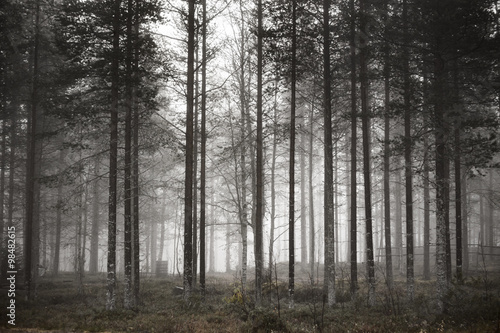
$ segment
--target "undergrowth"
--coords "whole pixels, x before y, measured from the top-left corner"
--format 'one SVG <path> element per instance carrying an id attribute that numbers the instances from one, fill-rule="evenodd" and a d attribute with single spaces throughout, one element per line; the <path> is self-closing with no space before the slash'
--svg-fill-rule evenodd
<path id="1" fill-rule="evenodd" d="M 500 278 L 490 274 L 487 286 L 481 277 L 470 277 L 462 282 L 450 284 L 445 313 L 437 314 L 435 310 L 434 282 L 417 280 L 414 299 L 410 302 L 406 298 L 404 280 L 396 280 L 393 289 L 389 290 L 381 281 L 377 287 L 377 305 L 368 308 L 366 300 L 366 287 L 361 280 L 358 292 L 354 297 L 348 292 L 349 288 L 340 281 L 337 285 L 337 305 L 330 309 L 326 306 L 321 284 L 306 279 L 296 284 L 294 308 L 289 308 L 286 281 L 277 279 L 268 283 L 264 289 L 263 303 L 256 307 L 252 280 L 244 287 L 233 276 L 210 277 L 207 282 L 207 291 L 204 299 L 196 289 L 187 303 L 183 300 L 176 287 L 182 285 L 182 280 L 173 278 L 144 278 L 141 282 L 141 304 L 135 311 L 122 309 L 123 299 L 117 298 L 117 310 L 105 311 L 105 276 L 86 277 L 82 295 L 78 293 L 76 279 L 71 275 L 55 278 L 45 277 L 40 283 L 36 302 L 25 302 L 22 289 L 16 295 L 16 328 L 33 328 L 58 332 L 255 332 L 463 332 L 471 331 L 484 332 L 500 330 Z M 1 317 L 0 331 L 7 327 L 5 305 L 0 308 Z M 7 304 L 6 292 L 0 295 L 1 304 Z M 119 284 L 117 294 L 122 295 L 123 286 Z"/>

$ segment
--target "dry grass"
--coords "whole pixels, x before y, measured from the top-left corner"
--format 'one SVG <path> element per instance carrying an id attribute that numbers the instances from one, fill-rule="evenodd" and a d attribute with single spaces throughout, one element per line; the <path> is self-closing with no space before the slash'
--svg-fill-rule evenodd
<path id="1" fill-rule="evenodd" d="M 118 299 L 118 309 L 111 312 L 105 310 L 105 279 L 104 275 L 85 277 L 84 295 L 78 295 L 76 281 L 72 275 L 64 275 L 56 278 L 44 277 L 40 283 L 36 302 L 26 302 L 22 291 L 18 291 L 16 302 L 16 332 L 218 332 L 494 332 L 500 329 L 500 274 L 489 273 L 486 282 L 480 273 L 466 279 L 464 284 L 452 284 L 448 299 L 448 311 L 444 314 L 436 314 L 434 307 L 434 282 L 417 280 L 414 302 L 407 302 L 404 279 L 397 280 L 393 291 L 388 291 L 380 278 L 377 287 L 377 306 L 367 307 L 365 285 L 361 282 L 357 298 L 352 298 L 348 291 L 348 284 L 338 281 L 337 304 L 333 309 L 328 309 L 323 302 L 322 287 L 303 278 L 296 284 L 295 307 L 288 309 L 286 278 L 280 275 L 277 282 L 268 280 L 265 288 L 265 305 L 256 309 L 253 302 L 252 280 L 248 282 L 249 289 L 242 289 L 237 277 L 229 275 L 209 276 L 207 283 L 207 295 L 204 302 L 199 294 L 195 293 L 189 303 L 185 303 L 173 290 L 182 283 L 180 279 L 171 277 L 163 278 L 143 278 L 141 286 L 141 305 L 135 312 L 121 308 L 122 300 Z M 0 331 L 10 328 L 6 322 L 6 307 L 2 305 L 0 310 L 1 316 Z M 7 304 L 6 290 L 1 290 L 0 299 L 1 304 Z M 121 285 L 118 291 L 119 296 L 123 290 Z"/>

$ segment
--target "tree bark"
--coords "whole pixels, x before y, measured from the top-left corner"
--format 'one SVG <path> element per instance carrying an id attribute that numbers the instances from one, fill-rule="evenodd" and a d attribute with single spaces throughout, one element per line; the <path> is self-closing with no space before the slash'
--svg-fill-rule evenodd
<path id="1" fill-rule="evenodd" d="M 259 306 L 262 304 L 263 254 L 263 234 L 262 230 L 263 226 L 264 210 L 264 178 L 263 143 L 263 54 L 263 15 L 262 0 L 258 0 L 257 7 L 257 19 L 258 23 L 257 40 L 257 125 L 256 148 L 256 187 L 255 234 L 255 281 L 256 305 Z"/>
<path id="2" fill-rule="evenodd" d="M 391 291 L 393 287 L 392 249 L 391 235 L 391 210 L 390 195 L 391 191 L 390 186 L 390 159 L 391 155 L 390 144 L 390 76 L 391 72 L 390 63 L 390 50 L 388 40 L 384 44 L 384 127 L 384 176 L 383 180 L 384 188 L 384 224 L 385 246 L 386 279 L 386 284 Z M 388 36 L 388 28 L 386 27 L 385 35 Z M 386 2 L 386 10 L 388 10 L 388 2 Z"/>
<path id="3" fill-rule="evenodd" d="M 206 288 L 205 274 L 206 268 L 206 248 L 205 239 L 206 217 L 206 144 L 207 140 L 206 133 L 206 83 L 207 51 L 207 15 L 206 0 L 202 0 L 203 14 L 202 39 L 202 84 L 201 91 L 202 89 L 201 112 L 201 143 L 200 188 L 200 286 L 203 298 L 205 296 Z"/>
<path id="4" fill-rule="evenodd" d="M 134 37 L 134 48 L 135 52 L 134 56 L 133 73 L 133 106 L 132 129 L 133 134 L 132 153 L 132 201 L 133 205 L 132 214 L 132 263 L 132 271 L 134 299 L 135 306 L 138 306 L 140 301 L 139 297 L 140 285 L 140 252 L 139 207 L 139 126 L 139 102 L 137 92 L 139 88 L 139 60 L 140 54 L 139 31 L 140 27 L 139 12 L 141 1 L 135 0 L 135 18 L 133 39 Z"/>
<path id="5" fill-rule="evenodd" d="M 406 261 L 407 295 L 409 300 L 413 302 L 414 296 L 414 277 L 413 224 L 413 192 L 412 165 L 412 148 L 411 125 L 411 99 L 409 63 L 409 51 L 407 46 L 403 46 L 403 83 L 404 89 L 403 93 L 404 107 L 404 147 L 405 169 L 405 190 L 406 226 Z M 407 1 L 403 0 L 403 32 L 405 41 L 409 41 L 408 28 L 408 10 Z"/>
<path id="6" fill-rule="evenodd" d="M 315 272 L 315 229 L 314 206 L 314 196 L 313 173 L 313 156 L 314 136 L 313 132 L 314 128 L 314 95 L 311 105 L 311 109 L 309 123 L 309 157 L 308 173 L 309 195 L 309 244 L 310 248 L 309 253 L 309 262 L 310 266 L 311 282 L 315 281 L 314 280 Z"/>
<path id="7" fill-rule="evenodd" d="M 194 71 L 195 41 L 195 0 L 188 0 L 188 48 L 187 71 L 187 100 L 186 127 L 185 186 L 185 194 L 184 199 L 185 203 L 184 212 L 184 275 L 183 281 L 184 287 L 184 300 L 188 303 L 191 293 L 193 278 L 193 255 L 192 251 L 193 229 L 193 154 L 193 127 L 194 95 Z"/>
<path id="8" fill-rule="evenodd" d="M 351 98 L 351 161 L 350 180 L 351 184 L 350 203 L 350 247 L 351 295 L 356 295 L 358 289 L 357 266 L 357 116 L 356 69 L 356 48 L 355 44 L 356 32 L 356 14 L 354 0 L 349 0 L 349 11 L 351 16 L 350 21 L 350 62 L 351 84 L 350 96 Z"/>
<path id="9" fill-rule="evenodd" d="M 291 100 L 290 123 L 290 139 L 289 162 L 289 219 L 288 223 L 289 231 L 289 307 L 294 308 L 294 291 L 295 269 L 295 139 L 296 133 L 295 129 L 296 123 L 296 61 L 296 0 L 292 0 L 292 40 L 291 51 L 292 55 L 291 66 Z"/>
<path id="10" fill-rule="evenodd" d="M 368 283 L 368 304 L 372 307 L 375 303 L 375 274 L 373 250 L 373 236 L 372 225 L 373 221 L 372 212 L 371 187 L 371 175 L 370 164 L 371 160 L 370 145 L 370 114 L 368 90 L 369 81 L 368 80 L 368 56 L 367 51 L 368 45 L 368 40 L 364 40 L 363 45 L 360 49 L 360 74 L 361 96 L 362 120 L 363 152 L 363 168 L 365 207 L 366 231 L 366 251 L 367 261 Z M 366 34 L 367 22 L 367 9 L 365 0 L 360 0 L 360 29 L 362 33 Z"/>
<path id="11" fill-rule="evenodd" d="M 325 291 L 327 295 L 327 302 L 330 307 L 336 303 L 335 296 L 335 273 L 334 228 L 333 185 L 333 156 L 332 123 L 331 93 L 330 64 L 330 17 L 329 13 L 330 5 L 330 0 L 323 0 L 323 53 L 324 75 L 324 134 L 324 207 L 325 253 Z"/>
<path id="12" fill-rule="evenodd" d="M 38 145 L 37 130 L 39 126 L 38 121 L 40 118 L 38 105 L 39 93 L 39 59 L 40 37 L 40 1 L 37 0 L 35 4 L 34 42 L 32 68 L 32 79 L 31 104 L 28 121 L 27 165 L 26 184 L 26 219 L 24 239 L 24 251 L 25 261 L 24 266 L 25 272 L 26 294 L 27 300 L 34 300 L 36 296 L 36 289 L 38 270 L 38 263 L 39 245 L 38 241 L 39 221 L 37 206 L 39 203 L 39 180 L 37 176 L 40 170 L 39 161 L 38 157 L 40 153 L 37 149 Z"/>
<path id="13" fill-rule="evenodd" d="M 111 93 L 110 128 L 110 155 L 109 170 L 110 174 L 109 179 L 108 216 L 108 249 L 107 272 L 107 293 L 106 310 L 114 310 L 116 306 L 116 230 L 117 204 L 117 164 L 118 142 L 118 113 L 119 91 L 119 65 L 120 51 L 119 47 L 120 31 L 120 12 L 121 0 L 114 0 L 114 6 L 113 29 L 113 42 L 111 71 L 112 79 Z"/>
<path id="14" fill-rule="evenodd" d="M 100 161 L 99 157 L 95 157 L 94 162 L 94 179 L 92 192 L 92 219 L 90 248 L 89 269 L 89 274 L 96 274 L 98 271 L 98 264 L 99 242 L 99 227 L 100 223 L 99 218 L 99 212 L 100 188 L 99 183 Z M 60 152 L 60 165 L 62 165 L 63 159 L 63 149 Z M 59 218 L 60 220 L 60 212 L 58 212 Z"/>
<path id="15" fill-rule="evenodd" d="M 133 13 L 133 0 L 127 0 L 126 40 L 126 56 L 125 60 L 126 64 L 125 97 L 125 139 L 124 192 L 124 251 L 125 277 L 124 300 L 124 309 L 130 309 L 134 307 L 133 297 L 132 274 L 132 206 L 132 184 L 131 180 L 132 176 L 132 122 L 133 102 L 132 93 L 133 95 L 132 80 L 132 61 L 133 47 L 132 43 Z"/>

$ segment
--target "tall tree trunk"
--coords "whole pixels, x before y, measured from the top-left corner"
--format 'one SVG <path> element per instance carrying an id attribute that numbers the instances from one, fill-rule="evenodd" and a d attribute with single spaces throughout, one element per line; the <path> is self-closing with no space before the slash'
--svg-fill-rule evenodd
<path id="1" fill-rule="evenodd" d="M 331 93 L 330 50 L 330 13 L 329 15 L 330 4 L 330 0 L 323 0 L 323 40 L 324 88 L 324 158 L 324 212 L 325 248 L 325 291 L 327 295 L 328 304 L 331 308 L 335 303 L 335 273 L 334 234 L 333 189 L 333 156 L 332 123 Z"/>
<path id="2" fill-rule="evenodd" d="M 111 104 L 110 137 L 109 188 L 108 211 L 108 249 L 107 272 L 107 295 L 106 310 L 114 310 L 116 305 L 116 234 L 117 200 L 117 165 L 118 143 L 118 113 L 119 91 L 119 65 L 120 51 L 119 47 L 120 31 L 120 12 L 121 0 L 114 0 L 114 6 L 113 29 L 113 51 L 111 74 L 112 78 L 111 95 Z"/>
<path id="3" fill-rule="evenodd" d="M 305 123 L 306 113 L 306 109 L 303 107 L 299 121 L 300 137 L 300 201 L 300 223 L 301 251 L 301 265 L 304 269 L 307 264 L 308 255 L 307 250 L 308 250 L 307 243 L 307 213 L 306 196 L 307 198 L 306 189 L 306 166 L 305 162 L 306 142 L 307 141 L 306 136 Z"/>
<path id="4" fill-rule="evenodd" d="M 360 74 L 361 96 L 362 120 L 363 150 L 363 168 L 365 207 L 366 231 L 366 251 L 367 261 L 368 283 L 368 303 L 372 306 L 375 302 L 375 274 L 373 250 L 373 238 L 372 225 L 373 221 L 372 212 L 371 187 L 371 174 L 370 165 L 371 161 L 370 146 L 370 115 L 368 89 L 369 82 L 368 79 L 368 56 L 367 51 L 368 45 L 368 40 L 363 40 L 364 45 L 360 49 Z M 365 0 L 360 0 L 360 29 L 365 35 L 367 32 L 367 4 Z"/>
<path id="5" fill-rule="evenodd" d="M 184 226 L 184 276 L 183 280 L 184 288 L 184 299 L 186 302 L 190 299 L 193 279 L 193 255 L 192 251 L 193 229 L 193 147 L 193 127 L 194 95 L 194 67 L 195 45 L 195 0 L 188 0 L 188 48 L 187 71 L 187 101 L 186 124 L 186 145 L 185 189 Z"/>
<path id="6" fill-rule="evenodd" d="M 198 68 L 199 60 L 199 49 L 198 45 L 199 37 L 198 28 L 196 28 L 195 37 L 195 62 L 194 105 L 194 124 L 193 163 L 193 198 L 192 202 L 193 208 L 193 219 L 192 217 L 193 225 L 192 229 L 193 237 L 192 245 L 193 249 L 192 251 L 193 261 L 193 286 L 197 286 L 198 272 L 198 154 L 198 150 L 199 118 L 199 104 L 198 100 L 199 96 L 199 72 Z"/>
<path id="7" fill-rule="evenodd" d="M 239 201 L 240 209 L 240 220 L 241 236 L 242 240 L 241 245 L 242 247 L 240 265 L 241 264 L 242 283 L 244 288 L 246 287 L 247 275 L 248 251 L 248 213 L 247 190 L 247 164 L 246 160 L 248 139 L 246 135 L 251 133 L 251 131 L 247 126 L 250 126 L 250 120 L 248 115 L 247 90 L 245 76 L 245 51 L 246 45 L 244 36 L 246 28 L 241 1 L 240 3 L 240 11 L 241 19 L 240 34 L 241 38 L 240 43 L 239 72 L 239 91 L 240 113 L 240 162 L 239 160 L 241 172 L 240 178 L 241 196 Z"/>
<path id="8" fill-rule="evenodd" d="M 133 297 L 132 274 L 132 195 L 132 184 L 131 180 L 132 174 L 132 123 L 133 101 L 132 73 L 133 51 L 132 39 L 133 17 L 133 0 L 127 0 L 126 40 L 126 56 L 125 60 L 126 64 L 125 97 L 126 101 L 125 110 L 125 139 L 124 192 L 124 251 L 125 277 L 124 300 L 124 309 L 130 309 L 134 307 Z"/>
<path id="9" fill-rule="evenodd" d="M 38 143 L 37 132 L 39 125 L 37 121 L 40 119 L 38 104 L 39 66 L 40 28 L 40 0 L 36 0 L 35 6 L 34 39 L 32 70 L 31 106 L 28 121 L 28 134 L 26 188 L 26 217 L 24 247 L 25 265 L 25 280 L 28 300 L 34 300 L 36 295 L 36 287 L 38 271 L 38 262 L 39 246 L 38 239 L 39 219 L 37 209 L 39 202 L 39 181 L 37 175 L 37 170 L 39 173 L 39 165 L 40 161 L 37 157 L 40 152 L 37 152 Z"/>
<path id="10" fill-rule="evenodd" d="M 276 169 L 277 147 L 278 138 L 277 129 L 277 109 L 278 105 L 277 101 L 278 91 L 278 78 L 277 76 L 275 82 L 274 101 L 273 110 L 274 114 L 273 125 L 273 141 L 271 163 L 270 188 L 271 203 L 270 226 L 270 231 L 269 254 L 269 280 L 272 281 L 273 267 L 273 263 L 275 263 L 274 252 L 275 231 L 276 209 L 276 183 L 275 179 Z"/>
<path id="11" fill-rule="evenodd" d="M 60 257 L 61 239 L 62 220 L 63 206 L 63 187 L 62 176 L 64 159 L 66 153 L 64 149 L 61 149 L 59 153 L 59 158 L 58 162 L 59 172 L 61 179 L 58 180 L 57 189 L 56 219 L 55 232 L 54 256 L 53 259 L 53 274 L 58 276 L 59 270 Z"/>
<path id="12" fill-rule="evenodd" d="M 259 306 L 262 304 L 263 262 L 263 234 L 264 204 L 264 171 L 263 148 L 263 59 L 263 15 L 262 0 L 258 0 L 257 7 L 257 19 L 258 23 L 257 38 L 257 125 L 256 148 L 256 190 L 255 231 L 255 275 L 256 305 Z"/>
<path id="13" fill-rule="evenodd" d="M 403 224 L 402 215 L 402 204 L 400 200 L 396 200 L 395 203 L 395 246 L 397 249 L 397 267 L 399 272 L 402 272 L 402 253 L 403 249 L 402 228 L 402 222 Z M 395 174 L 396 177 L 395 182 L 395 198 L 402 198 L 401 188 L 402 180 L 400 165 L 401 162 L 399 157 L 395 157 L 396 161 Z"/>
<path id="14" fill-rule="evenodd" d="M 462 214 L 461 212 L 462 220 L 462 237 L 463 259 L 463 273 L 466 274 L 468 273 L 470 260 L 469 251 L 469 229 L 468 222 L 469 218 L 468 213 L 468 209 L 469 203 L 467 199 L 468 198 L 467 183 L 467 173 L 462 171 L 462 178 L 461 183 L 462 187 L 461 192 L 461 198 Z"/>
<path id="15" fill-rule="evenodd" d="M 384 190 L 384 225 L 385 247 L 386 279 L 387 285 L 391 291 L 393 287 L 392 249 L 391 235 L 391 210 L 390 195 L 391 191 L 390 186 L 390 159 L 391 155 L 390 144 L 390 76 L 391 72 L 390 61 L 390 48 L 387 40 L 384 44 L 384 109 L 384 174 L 383 178 Z M 388 28 L 386 27 L 385 35 L 388 36 Z M 388 2 L 386 2 L 386 10 L 388 10 Z"/>
<path id="16" fill-rule="evenodd" d="M 412 160 L 411 162 L 412 154 L 411 119 L 411 100 L 409 58 L 409 51 L 407 46 L 403 47 L 403 83 L 404 89 L 403 93 L 404 107 L 404 147 L 405 169 L 405 190 L 406 226 L 406 258 L 407 294 L 408 298 L 411 302 L 414 297 L 414 277 L 413 228 L 413 197 Z M 403 32 L 405 41 L 409 41 L 408 28 L 408 10 L 407 1 L 403 0 Z"/>
<path id="17" fill-rule="evenodd" d="M 311 109 L 309 123 L 309 147 L 308 151 L 309 155 L 308 175 L 309 193 L 309 243 L 310 247 L 309 254 L 309 258 L 311 281 L 312 283 L 314 281 L 315 271 L 315 230 L 314 207 L 314 198 L 313 175 L 313 156 L 314 136 L 313 132 L 314 126 L 314 94 L 313 99 L 311 105 Z"/>
<path id="18" fill-rule="evenodd" d="M 435 140 L 436 150 L 435 148 L 436 177 L 435 181 L 436 185 L 436 260 L 437 290 L 438 308 L 442 313 L 445 309 L 445 304 L 444 300 L 447 294 L 448 287 L 447 268 L 447 244 L 446 225 L 447 211 L 448 207 L 447 202 L 448 198 L 447 193 L 449 185 L 448 175 L 446 171 L 447 149 L 446 141 L 448 141 L 446 127 L 444 121 L 444 105 L 443 105 L 445 77 L 444 70 L 445 65 L 443 60 L 436 51 L 434 62 L 434 97 Z"/>
<path id="19" fill-rule="evenodd" d="M 295 270 L 295 139 L 296 133 L 295 129 L 296 123 L 296 61 L 296 0 L 292 0 L 292 40 L 291 51 L 292 55 L 291 64 L 291 100 L 290 123 L 290 139 L 289 162 L 289 219 L 288 223 L 289 231 L 289 307 L 294 308 L 294 292 Z"/>
<path id="20" fill-rule="evenodd" d="M 461 194 L 462 189 L 461 154 L 461 122 L 460 120 L 462 116 L 461 111 L 461 104 L 455 104 L 455 114 L 452 115 L 454 120 L 453 126 L 454 152 L 454 165 L 455 187 L 455 211 L 456 233 L 456 274 L 458 282 L 461 283 L 463 274 L 462 269 L 462 192 Z M 453 64 L 453 80 L 455 103 L 460 103 L 457 60 L 455 60 Z"/>
<path id="21" fill-rule="evenodd" d="M 206 253 L 205 235 L 206 219 L 206 143 L 207 139 L 206 134 L 206 80 L 207 54 L 207 15 L 206 0 L 202 0 L 203 14 L 202 39 L 202 84 L 201 91 L 202 89 L 201 112 L 201 143 L 200 188 L 200 286 L 203 297 L 205 296 L 205 289 Z"/>
<path id="22" fill-rule="evenodd" d="M 423 271 L 424 279 L 429 281 L 430 277 L 430 184 L 429 177 L 430 177 L 429 154 L 429 148 L 428 137 L 424 135 L 424 146 L 423 177 L 423 185 L 424 191 L 423 195 L 424 207 L 424 246 L 423 253 L 424 251 L 423 265 L 424 263 Z"/>
<path id="23" fill-rule="evenodd" d="M 349 0 L 350 24 L 350 57 L 351 89 L 350 93 L 351 101 L 351 160 L 350 181 L 351 185 L 350 202 L 350 248 L 351 294 L 356 295 L 358 289 L 357 266 L 357 116 L 356 69 L 356 47 L 355 43 L 356 35 L 356 14 L 354 0 Z"/>
<path id="24" fill-rule="evenodd" d="M 100 167 L 100 159 L 97 155 L 94 159 L 94 179 L 92 191 L 92 216 L 91 237 L 90 246 L 89 269 L 89 274 L 96 274 L 98 271 L 98 264 L 99 242 L 99 229 L 100 223 L 99 219 L 100 193 L 99 179 Z M 63 158 L 63 149 L 60 152 L 60 161 L 62 166 Z M 59 219 L 60 217 L 60 211 L 59 214 Z"/>
<path id="25" fill-rule="evenodd" d="M 134 25 L 134 32 L 133 36 L 135 55 L 134 53 L 133 76 L 133 107 L 132 130 L 133 134 L 132 153 L 132 201 L 133 205 L 132 214 L 132 279 L 133 277 L 134 306 L 138 306 L 140 301 L 139 297 L 140 285 L 140 258 L 139 203 L 139 116 L 139 102 L 137 92 L 139 88 L 139 67 L 140 47 L 139 36 L 140 22 L 139 13 L 141 1 L 135 0 Z"/>

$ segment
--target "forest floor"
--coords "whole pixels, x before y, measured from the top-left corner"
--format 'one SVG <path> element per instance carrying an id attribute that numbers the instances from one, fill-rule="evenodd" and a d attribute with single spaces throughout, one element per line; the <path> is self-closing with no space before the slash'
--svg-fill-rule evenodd
<path id="1" fill-rule="evenodd" d="M 8 325 L 7 308 L 9 301 L 5 285 L 0 291 L 0 332 L 149 332 L 373 332 L 500 332 L 500 273 L 483 272 L 468 275 L 462 284 L 452 283 L 447 300 L 447 311 L 439 315 L 435 310 L 435 281 L 423 281 L 417 277 L 414 301 L 408 302 L 406 298 L 406 285 L 403 277 L 398 277 L 393 291 L 389 292 L 380 278 L 377 287 L 377 304 L 371 307 L 367 305 L 366 289 L 361 276 L 359 291 L 355 300 L 350 296 L 348 280 L 337 280 L 337 305 L 330 310 L 324 303 L 320 286 L 316 283 L 311 283 L 306 276 L 296 280 L 294 309 L 290 309 L 288 304 L 286 275 L 264 285 L 264 305 L 256 309 L 253 303 L 253 290 L 242 290 L 240 279 L 236 275 L 224 274 L 208 275 L 205 301 L 196 291 L 188 303 L 184 302 L 177 286 L 183 285 L 180 277 L 143 277 L 141 283 L 141 304 L 135 311 L 123 309 L 123 298 L 117 298 L 118 310 L 105 311 L 105 275 L 85 276 L 80 294 L 75 274 L 62 274 L 56 277 L 44 276 L 40 280 L 36 302 L 26 302 L 23 290 L 16 290 L 15 326 Z M 119 284 L 118 295 L 123 294 L 123 285 Z M 248 287 L 254 284 L 249 278 Z"/>

